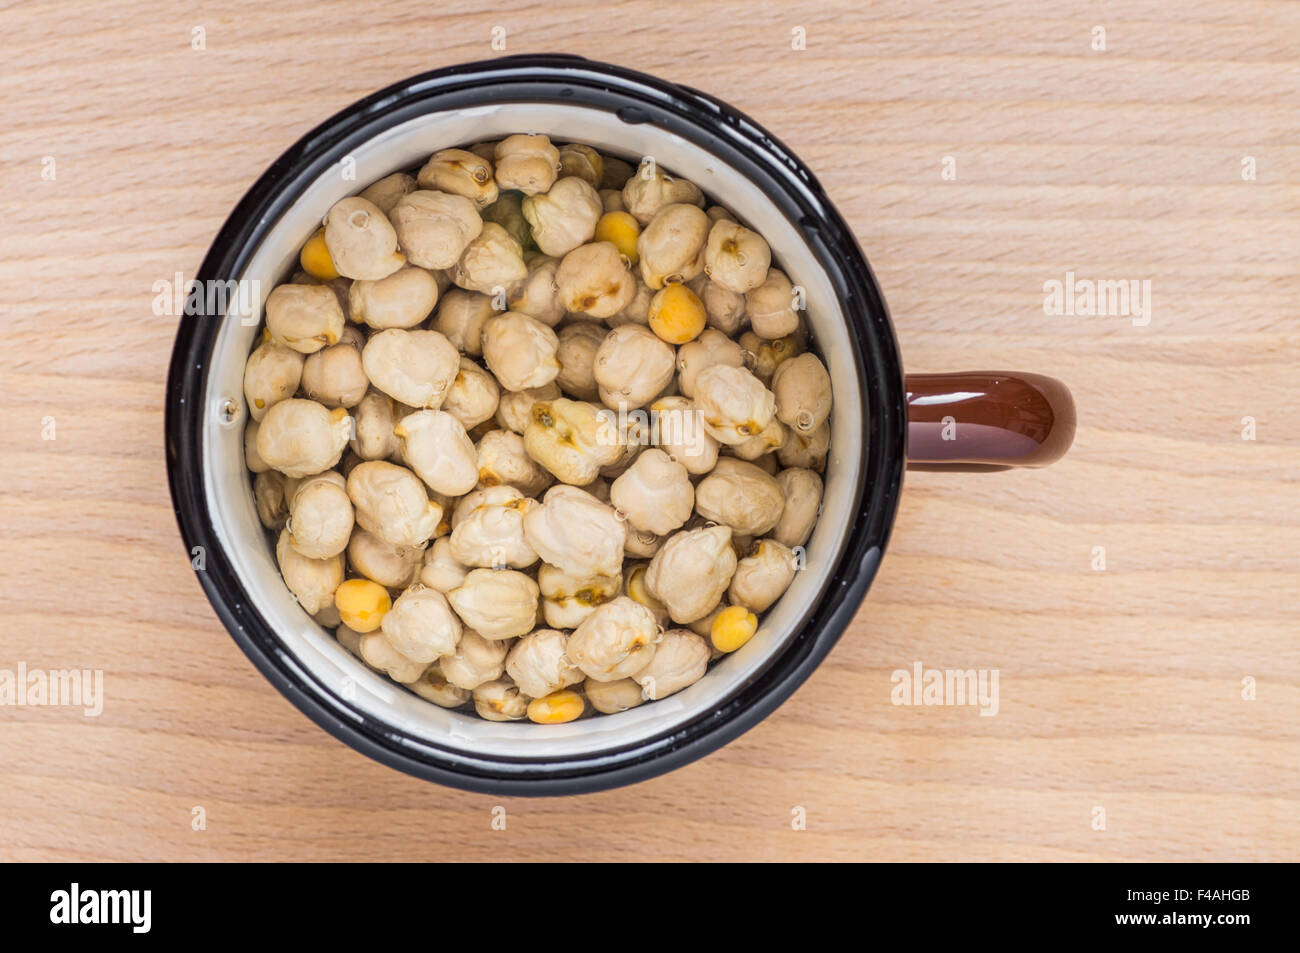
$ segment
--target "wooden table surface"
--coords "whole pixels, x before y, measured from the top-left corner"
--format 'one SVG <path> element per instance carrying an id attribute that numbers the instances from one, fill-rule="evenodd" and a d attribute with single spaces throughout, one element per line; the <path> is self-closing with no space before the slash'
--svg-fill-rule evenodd
<path id="1" fill-rule="evenodd" d="M 1300 413 L 1300 278 L 1300 4 L 1278 0 L 1135 0 L 1127 3 L 895 0 L 865 4 L 711 2 L 427 4 L 211 3 L 190 14 L 181 5 L 125 0 L 94 7 L 59 0 L 0 9 L 6 63 L 0 74 L 0 299 L 4 344 L 0 352 L 0 668 L 102 668 L 106 701 L 97 719 L 66 708 L 0 707 L 0 859 L 765 859 L 1012 860 L 1295 859 L 1300 845 Z M 610 60 L 710 91 L 754 116 L 807 160 L 858 234 L 886 292 L 910 370 L 1013 368 L 1059 376 L 1074 388 L 1081 420 L 1068 460 L 1047 470 L 981 475 L 911 473 L 887 558 L 866 603 L 831 657 L 778 713 L 722 751 L 661 779 L 580 799 L 500 799 L 437 787 L 372 763 L 317 728 L 258 675 L 215 618 L 184 558 L 167 491 L 161 431 L 165 377 L 176 319 L 152 314 L 153 281 L 192 274 L 232 205 L 275 157 L 321 119 L 381 86 L 425 69 L 492 56 L 492 29 L 504 27 L 507 52 L 566 51 Z M 1000 711 L 892 705 L 891 672 L 914 665 L 999 671 Z M 1046 316 L 1043 284 L 1065 276 L 1151 281 L 1152 319 Z M 491 829 L 494 807 L 506 807 L 507 831 Z"/>

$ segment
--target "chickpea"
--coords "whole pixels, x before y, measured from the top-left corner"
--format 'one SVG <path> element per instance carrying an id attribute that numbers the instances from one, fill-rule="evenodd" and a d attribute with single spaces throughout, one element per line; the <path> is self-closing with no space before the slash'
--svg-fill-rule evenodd
<path id="1" fill-rule="evenodd" d="M 627 527 L 611 507 L 585 491 L 569 485 L 560 484 L 549 489 L 540 505 L 526 513 L 523 520 L 524 536 L 535 552 L 546 562 L 574 575 L 620 575 Z"/>
<path id="2" fill-rule="evenodd" d="M 737 650 L 749 641 L 757 631 L 757 619 L 754 613 L 742 606 L 729 606 L 715 616 L 710 631 L 710 640 L 714 649 L 722 653 L 729 653 Z"/>
<path id="3" fill-rule="evenodd" d="M 706 519 L 729 526 L 736 535 L 761 536 L 773 529 L 779 521 L 784 505 L 784 496 L 778 481 L 753 464 L 730 457 L 721 457 L 713 470 L 696 487 L 695 503 L 697 512 Z"/>
<path id="4" fill-rule="evenodd" d="M 256 452 L 256 442 L 259 423 L 250 416 L 245 427 L 243 445 L 244 449 L 245 467 L 255 475 L 270 471 L 270 466 Z"/>
<path id="5" fill-rule="evenodd" d="M 595 230 L 594 239 L 599 242 L 611 242 L 631 265 L 637 265 L 639 258 L 636 245 L 641 229 L 635 217 L 625 211 L 607 209 L 598 221 Z"/>
<path id="6" fill-rule="evenodd" d="M 419 581 L 429 588 L 445 593 L 460 586 L 468 573 L 469 568 L 458 562 L 450 552 L 450 537 L 444 537 L 434 541 L 424 552 L 422 565 L 419 571 Z"/>
<path id="7" fill-rule="evenodd" d="M 292 398 L 272 405 L 259 425 L 257 440 L 257 453 L 266 464 L 289 477 L 302 477 L 316 474 L 337 464 L 348 441 L 350 433 L 350 419 L 345 409 L 330 410 L 315 401 Z"/>
<path id="8" fill-rule="evenodd" d="M 472 696 L 471 691 L 450 683 L 444 675 L 442 669 L 443 660 L 441 659 L 429 665 L 417 679 L 409 683 L 407 687 L 420 697 L 441 707 L 449 709 L 459 708 L 468 702 Z"/>
<path id="9" fill-rule="evenodd" d="M 667 630 L 658 644 L 653 657 L 634 677 L 648 700 L 658 700 L 680 691 L 699 680 L 706 672 L 711 654 L 709 645 L 702 637 L 688 630 L 678 628 Z"/>
<path id="10" fill-rule="evenodd" d="M 627 162 L 614 156 L 604 155 L 602 157 L 604 166 L 599 188 L 609 190 L 621 190 L 626 183 L 636 172 L 636 168 Z"/>
<path id="11" fill-rule="evenodd" d="M 675 350 L 647 328 L 637 324 L 626 324 L 612 329 L 604 339 L 596 353 L 593 373 L 606 407 L 634 409 L 644 406 L 660 394 L 672 379 L 675 368 Z"/>
<path id="12" fill-rule="evenodd" d="M 373 385 L 395 400 L 414 408 L 439 409 L 459 370 L 460 356 L 455 347 L 439 331 L 388 329 L 372 334 L 362 352 L 363 368 Z"/>
<path id="13" fill-rule="evenodd" d="M 670 282 L 687 282 L 701 274 L 704 268 L 705 247 L 710 225 L 709 219 L 702 210 L 693 205 L 671 204 L 661 209 L 645 227 L 637 242 L 641 277 L 651 290 L 658 290 Z"/>
<path id="14" fill-rule="evenodd" d="M 686 204 L 702 208 L 704 201 L 702 191 L 691 182 L 666 175 L 652 163 L 643 163 L 632 177 L 628 178 L 622 188 L 623 205 L 644 227 L 664 208 L 674 204 Z"/>
<path id="15" fill-rule="evenodd" d="M 624 515 L 631 527 L 658 535 L 665 535 L 679 528 L 690 518 L 694 504 L 694 490 L 685 467 L 669 458 L 662 450 L 651 448 L 641 453 L 629 469 L 611 484 L 611 501 L 618 512 Z"/>
<path id="16" fill-rule="evenodd" d="M 384 587 L 370 580 L 353 578 L 346 580 L 336 590 L 334 598 L 335 613 L 350 630 L 362 634 L 372 632 L 379 628 L 392 603 L 390 595 Z"/>
<path id="17" fill-rule="evenodd" d="M 482 211 L 483 222 L 491 222 L 499 225 L 524 248 L 532 242 L 529 224 L 522 214 L 522 195 L 516 192 L 503 192 L 497 200 Z"/>
<path id="18" fill-rule="evenodd" d="M 649 407 L 656 420 L 657 444 L 671 459 L 680 464 L 694 477 L 711 471 L 718 460 L 719 444 L 704 426 L 702 416 L 691 400 L 678 396 L 657 399 Z"/>
<path id="19" fill-rule="evenodd" d="M 732 445 L 729 449 L 734 456 L 745 461 L 760 461 L 760 458 L 765 458 L 770 462 L 776 459 L 770 455 L 784 446 L 788 438 L 789 431 L 779 420 L 773 419 L 763 431 L 739 444 Z M 760 466 L 768 465 L 760 462 Z"/>
<path id="20" fill-rule="evenodd" d="M 596 150 L 585 144 L 571 143 L 559 147 L 559 154 L 561 169 L 560 173 L 561 177 L 577 176 L 595 189 L 600 187 L 604 172 L 604 159 Z"/>
<path id="21" fill-rule="evenodd" d="M 524 313 L 506 312 L 490 318 L 484 326 L 482 342 L 485 362 L 502 386 L 511 391 L 519 391 L 544 385 L 554 380 L 559 372 L 560 366 L 556 357 L 558 338 L 554 330 Z"/>
<path id="22" fill-rule="evenodd" d="M 740 336 L 739 343 L 751 357 L 747 361 L 753 372 L 765 385 L 770 387 L 776 370 L 782 363 L 803 352 L 803 347 L 797 335 L 791 335 L 767 341 L 751 331 Z"/>
<path id="23" fill-rule="evenodd" d="M 558 629 L 574 629 L 600 605 L 617 596 L 621 587 L 621 577 L 613 575 L 593 574 L 571 574 L 555 566 L 543 563 L 539 569 L 538 582 L 542 598 L 543 615 L 548 625 Z"/>
<path id="24" fill-rule="evenodd" d="M 509 646 L 505 641 L 485 639 L 472 629 L 463 629 L 461 638 L 454 653 L 446 655 L 438 660 L 438 666 L 445 679 L 453 685 L 463 690 L 472 690 L 483 684 L 500 678 L 505 670 L 505 664 Z"/>
<path id="25" fill-rule="evenodd" d="M 525 495 L 514 486 L 501 485 L 477 489 L 462 497 L 455 504 L 451 518 L 451 525 L 453 530 L 464 522 L 480 507 L 499 505 L 525 506 Z"/>
<path id="26" fill-rule="evenodd" d="M 332 604 L 335 591 L 344 580 L 344 560 L 340 554 L 324 559 L 314 559 L 303 555 L 292 547 L 289 530 L 285 529 L 280 532 L 276 547 L 276 556 L 280 571 L 286 585 L 307 614 L 314 614 Z"/>
<path id="27" fill-rule="evenodd" d="M 597 192 L 601 198 L 605 214 L 614 213 L 626 213 L 621 189 L 601 189 Z M 609 240 L 602 236 L 599 240 Z M 635 218 L 631 219 L 635 224 Z M 637 223 L 639 231 L 639 223 Z"/>
<path id="28" fill-rule="evenodd" d="M 486 639 L 505 639 L 525 634 L 533 629 L 537 617 L 539 593 L 537 583 L 524 573 L 509 569 L 476 568 L 470 571 L 461 585 L 447 593 L 447 598 L 465 625 L 474 629 Z"/>
<path id="29" fill-rule="evenodd" d="M 790 431 L 786 444 L 776 452 L 780 466 L 790 468 L 808 468 L 819 472 L 824 469 L 828 450 L 830 431 L 829 423 L 824 423 L 810 435 L 805 436 L 795 431 Z"/>
<path id="30" fill-rule="evenodd" d="M 648 608 L 661 626 L 666 626 L 670 620 L 667 608 L 650 590 L 646 582 L 646 578 L 649 562 L 638 562 L 625 565 L 623 584 L 623 594 Z"/>
<path id="31" fill-rule="evenodd" d="M 689 629 L 704 638 L 711 641 L 712 626 L 718 617 L 729 608 L 725 600 L 720 602 L 712 611 L 699 619 L 686 625 Z M 712 654 L 713 659 L 721 658 L 724 653 L 714 648 Z"/>
<path id="32" fill-rule="evenodd" d="M 347 546 L 354 527 L 354 511 L 346 492 L 344 478 L 335 471 L 329 470 L 300 482 L 289 504 L 290 515 L 287 525 L 290 545 L 302 555 L 312 559 L 327 559 L 342 553 Z"/>
<path id="33" fill-rule="evenodd" d="M 367 188 L 361 191 L 360 196 L 376 205 L 385 215 L 389 215 L 398 201 L 405 195 L 417 189 L 416 179 L 408 174 L 398 172 L 379 180 Z"/>
<path id="34" fill-rule="evenodd" d="M 390 543 L 357 525 L 353 530 L 346 549 L 348 563 L 352 570 L 388 589 L 403 589 L 412 583 L 425 558 L 425 549 L 420 546 L 401 546 Z"/>
<path id="35" fill-rule="evenodd" d="M 417 179 L 420 188 L 458 195 L 470 199 L 478 209 L 482 209 L 497 201 L 499 193 L 491 163 L 473 152 L 452 148 L 437 151 L 420 170 Z"/>
<path id="36" fill-rule="evenodd" d="M 665 537 L 633 528 L 629 528 L 624 550 L 626 555 L 641 559 L 648 559 L 653 557 L 663 543 Z"/>
<path id="37" fill-rule="evenodd" d="M 334 629 L 342 624 L 342 618 L 337 608 L 331 605 L 325 607 L 319 612 L 312 615 L 312 619 L 323 629 Z"/>
<path id="38" fill-rule="evenodd" d="M 359 404 L 369 388 L 369 381 L 363 368 L 360 350 L 351 344 L 340 343 L 310 354 L 304 361 L 301 378 L 301 387 L 308 397 L 330 408 L 351 408 Z"/>
<path id="39" fill-rule="evenodd" d="M 509 136 L 498 143 L 495 150 L 496 180 L 501 190 L 518 190 L 529 196 L 548 191 L 555 182 L 561 168 L 560 153 L 545 135 L 518 134 Z"/>
<path id="40" fill-rule="evenodd" d="M 471 244 L 481 236 L 484 226 L 473 201 L 463 196 L 440 191 L 416 190 L 400 198 L 392 209 L 392 220 L 396 235 L 411 264 L 427 269 L 446 269 L 455 266 Z"/>
<path id="41" fill-rule="evenodd" d="M 495 295 L 528 276 L 528 265 L 524 265 L 524 249 L 506 230 L 493 222 L 487 222 L 478 235 L 465 249 L 459 260 L 451 270 L 451 281 L 464 289 L 490 295 Z"/>
<path id="42" fill-rule="evenodd" d="M 761 285 L 767 277 L 771 258 L 769 245 L 759 234 L 727 219 L 719 219 L 712 224 L 706 245 L 704 271 L 712 281 L 731 291 L 743 294 Z"/>
<path id="43" fill-rule="evenodd" d="M 604 682 L 589 678 L 583 682 L 583 689 L 587 699 L 596 710 L 605 714 L 615 714 L 638 706 L 644 702 L 641 686 L 632 678 L 626 678 Z"/>
<path id="44" fill-rule="evenodd" d="M 328 212 L 325 221 L 325 241 L 331 258 L 339 274 L 350 279 L 376 280 L 393 273 L 405 263 L 405 257 L 398 249 L 398 235 L 388 218 L 378 206 L 366 199 L 356 196 L 340 200 Z M 400 200 L 394 210 L 402 204 Z"/>
<path id="45" fill-rule="evenodd" d="M 729 601 L 734 605 L 743 606 L 755 613 L 762 613 L 772 606 L 787 590 L 795 578 L 796 566 L 795 557 L 791 549 L 772 539 L 760 540 L 753 554 L 739 560 L 728 593 Z"/>
<path id="46" fill-rule="evenodd" d="M 522 202 L 523 215 L 531 227 L 531 234 L 539 249 L 548 256 L 559 257 L 592 240 L 604 207 L 595 189 L 581 178 L 571 176 L 558 180 L 549 191 L 524 198 Z"/>
<path id="47" fill-rule="evenodd" d="M 769 268 L 765 280 L 745 293 L 745 307 L 755 334 L 761 338 L 771 340 L 783 338 L 798 331 L 800 323 L 799 315 L 794 306 L 795 298 L 792 284 L 785 273 L 775 268 Z"/>
<path id="48" fill-rule="evenodd" d="M 524 313 L 553 328 L 557 326 L 565 316 L 565 310 L 560 300 L 556 276 L 560 263 L 558 259 L 538 253 L 524 255 L 529 274 L 510 289 L 507 299 L 509 310 Z"/>
<path id="49" fill-rule="evenodd" d="M 493 161 L 495 154 L 495 149 L 500 140 L 494 140 L 475 143 L 468 147 L 468 151 L 472 152 L 481 158 Z"/>
<path id="50" fill-rule="evenodd" d="M 778 473 L 776 479 L 781 488 L 785 503 L 781 517 L 771 534 L 774 541 L 787 547 L 801 547 L 806 543 L 816 522 L 821 505 L 823 490 L 822 480 L 813 470 L 804 468 L 789 468 Z"/>
<path id="51" fill-rule="evenodd" d="M 702 273 L 689 283 L 705 307 L 708 326 L 730 337 L 738 333 L 746 321 L 746 299 L 744 295 L 734 292 L 711 280 L 707 275 Z"/>
<path id="52" fill-rule="evenodd" d="M 461 357 L 460 368 L 448 391 L 440 409 L 457 419 L 467 431 L 492 418 L 496 412 L 500 393 L 498 385 L 494 377 L 470 359 Z"/>
<path id="53" fill-rule="evenodd" d="M 250 354 L 244 371 L 243 388 L 250 416 L 254 422 L 260 422 L 266 415 L 271 406 L 294 395 L 299 386 L 305 361 L 304 353 L 280 344 L 268 337 Z"/>
<path id="54" fill-rule="evenodd" d="M 504 429 L 523 435 L 532 419 L 532 408 L 539 401 L 548 402 L 561 398 L 561 391 L 557 384 L 552 382 L 537 388 L 528 388 L 522 391 L 503 393 L 500 399 L 495 419 Z"/>
<path id="55" fill-rule="evenodd" d="M 582 313 L 594 318 L 603 319 L 614 315 L 631 303 L 636 292 L 635 280 L 614 244 L 602 241 L 582 245 L 567 253 L 560 262 L 555 277 L 560 304 L 569 311 Z"/>
<path id="56" fill-rule="evenodd" d="M 551 629 L 537 629 L 521 638 L 510 649 L 505 662 L 505 671 L 522 692 L 537 699 L 582 681 L 584 676 L 569 660 L 565 654 L 568 637 L 562 632 Z"/>
<path id="57" fill-rule="evenodd" d="M 429 499 L 424 483 L 409 469 L 383 461 L 366 461 L 357 465 L 347 478 L 347 492 L 354 506 L 356 522 L 365 530 L 396 546 L 420 547 L 432 538 L 442 518 L 442 506 Z"/>
<path id="58" fill-rule="evenodd" d="M 273 469 L 257 474 L 253 482 L 253 496 L 259 520 L 266 529 L 278 530 L 283 527 L 288 517 L 287 502 L 285 498 L 285 479 L 283 474 Z"/>
<path id="59" fill-rule="evenodd" d="M 731 544 L 732 531 L 727 525 L 680 531 L 669 538 L 652 559 L 646 575 L 646 583 L 650 590 L 668 609 L 672 620 L 684 626 L 712 612 L 729 585 L 737 564 L 737 559 Z"/>
<path id="60" fill-rule="evenodd" d="M 625 414 L 620 418 L 611 414 L 614 418 L 609 421 L 617 435 L 617 439 L 620 450 L 618 457 L 608 464 L 601 467 L 599 473 L 599 480 L 588 486 L 588 491 L 608 502 L 608 482 L 620 476 L 632 465 L 648 443 L 645 433 L 647 429 L 638 418 L 639 415 Z M 606 485 L 599 494 L 595 487 L 602 483 Z"/>
<path id="61" fill-rule="evenodd" d="M 564 392 L 583 400 L 592 401 L 598 399 L 599 389 L 594 376 L 594 367 L 597 353 L 609 330 L 603 325 L 588 321 L 573 321 L 559 330 L 556 356 L 560 366 L 556 381 Z"/>
<path id="62" fill-rule="evenodd" d="M 499 679 L 481 684 L 473 690 L 472 696 L 476 712 L 483 718 L 492 721 L 515 721 L 526 717 L 530 700 L 510 679 Z"/>
<path id="63" fill-rule="evenodd" d="M 437 303 L 439 292 L 437 281 L 431 272 L 413 265 L 407 265 L 384 278 L 374 281 L 354 281 L 349 288 L 348 299 L 351 319 L 377 330 L 392 328 L 412 328 L 428 318 Z"/>
<path id="64" fill-rule="evenodd" d="M 495 430 L 484 435 L 477 444 L 478 484 L 487 487 L 505 484 L 519 488 L 525 496 L 534 497 L 538 495 L 554 482 L 552 475 L 541 467 L 527 454 L 523 439 L 520 435 L 509 430 Z"/>
<path id="65" fill-rule="evenodd" d="M 650 306 L 655 293 L 650 290 L 646 284 L 637 277 L 632 277 L 635 288 L 632 298 L 627 305 L 613 315 L 604 319 L 606 325 L 612 328 L 631 323 L 648 326 L 649 320 Z"/>
<path id="66" fill-rule="evenodd" d="M 649 664 L 655 655 L 662 633 L 652 613 L 644 606 L 625 596 L 619 596 L 599 607 L 578 626 L 569 637 L 566 652 L 569 659 L 588 677 L 598 681 L 612 681 L 635 675 Z"/>
<path id="67" fill-rule="evenodd" d="M 310 354 L 339 341 L 343 331 L 345 318 L 338 297 L 330 287 L 323 285 L 297 284 L 282 284 L 272 290 L 265 303 L 266 329 L 275 343 L 305 354 Z"/>
<path id="68" fill-rule="evenodd" d="M 528 543 L 523 532 L 523 520 L 526 513 L 538 505 L 535 500 L 524 498 L 501 504 L 489 503 L 477 507 L 453 529 L 450 538 L 450 554 L 457 562 L 466 566 L 499 569 L 524 569 L 538 561 L 538 555 Z"/>
<path id="69" fill-rule="evenodd" d="M 434 491 L 453 497 L 463 495 L 473 489 L 478 479 L 475 448 L 460 421 L 449 413 L 439 410 L 422 410 L 402 418 L 393 431 L 401 442 L 402 454 L 409 467 Z"/>
<path id="70" fill-rule="evenodd" d="M 437 591 L 417 585 L 406 590 L 394 601 L 390 610 L 383 617 L 380 630 L 391 646 L 405 657 L 426 664 L 455 651 L 462 634 L 462 625 L 444 595 Z"/>
<path id="71" fill-rule="evenodd" d="M 352 452 L 364 460 L 382 460 L 390 457 L 398 450 L 398 441 L 392 431 L 397 418 L 397 406 L 391 397 L 371 387 L 352 411 L 355 432 L 350 442 Z"/>
<path id="72" fill-rule="evenodd" d="M 775 416 L 775 396 L 748 369 L 719 364 L 707 367 L 698 373 L 695 380 L 693 398 L 696 408 L 701 411 L 705 430 L 721 443 L 732 445 L 742 443 L 749 438 L 763 432 Z"/>
<path id="73" fill-rule="evenodd" d="M 677 365 L 679 385 L 682 394 L 688 398 L 693 396 L 698 375 L 704 368 L 720 364 L 744 368 L 746 352 L 741 346 L 717 330 L 710 328 L 703 331 L 698 338 L 682 346 L 677 352 Z"/>
<path id="74" fill-rule="evenodd" d="M 622 453 L 616 429 L 604 414 L 590 403 L 557 398 L 552 400 L 535 402 L 530 409 L 530 420 L 523 434 L 525 449 L 529 456 L 564 483 L 583 487 L 596 479 L 601 468 L 614 462 Z"/>
<path id="75" fill-rule="evenodd" d="M 377 631 L 359 635 L 357 642 L 357 651 L 363 661 L 373 669 L 385 673 L 395 681 L 404 684 L 416 683 L 428 667 L 424 663 L 416 662 L 399 653 L 384 636 L 382 632 Z"/>
<path id="76" fill-rule="evenodd" d="M 805 436 L 813 434 L 826 420 L 831 410 L 831 382 L 826 368 L 814 354 L 805 353 L 779 364 L 773 375 L 772 390 L 776 399 L 776 416 L 784 423 Z"/>
<path id="77" fill-rule="evenodd" d="M 473 356 L 480 356 L 482 352 L 482 330 L 488 319 L 496 313 L 493 307 L 492 298 L 487 295 L 457 288 L 449 291 L 442 298 L 430 327 L 441 333 L 459 350 Z"/>

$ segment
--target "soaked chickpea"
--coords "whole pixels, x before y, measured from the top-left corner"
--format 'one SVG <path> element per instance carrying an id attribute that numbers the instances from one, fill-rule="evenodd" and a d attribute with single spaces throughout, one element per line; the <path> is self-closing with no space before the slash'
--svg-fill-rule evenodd
<path id="1" fill-rule="evenodd" d="M 334 265 L 340 275 L 352 279 L 374 280 L 383 278 L 398 270 L 407 259 L 398 249 L 398 235 L 385 213 L 373 203 L 359 196 L 342 199 L 332 207 L 326 217 L 324 241 Z"/>
<path id="2" fill-rule="evenodd" d="M 561 301 L 556 277 L 560 263 L 559 259 L 539 253 L 527 253 L 524 258 L 528 272 L 527 276 L 511 288 L 507 296 L 507 303 L 509 310 L 526 314 L 554 329 L 565 317 L 566 311 Z"/>
<path id="3" fill-rule="evenodd" d="M 694 205 L 672 204 L 664 207 L 651 219 L 637 240 L 641 277 L 650 289 L 658 290 L 669 282 L 687 282 L 703 273 L 705 262 L 705 247 L 710 227 L 710 221 L 703 211 Z"/>
<path id="4" fill-rule="evenodd" d="M 531 235 L 538 248 L 548 256 L 561 257 L 594 237 L 597 223 L 603 213 L 603 205 L 595 189 L 587 182 L 574 175 L 559 179 L 546 193 L 525 197 L 521 203 L 523 215 L 531 227 Z"/>
<path id="5" fill-rule="evenodd" d="M 499 191 L 491 162 L 467 150 L 451 148 L 437 151 L 421 169 L 417 177 L 420 188 L 463 196 L 471 200 L 477 208 L 483 209 L 498 200 Z"/>
<path id="6" fill-rule="evenodd" d="M 636 282 L 618 249 L 612 242 L 598 241 L 579 246 L 564 256 L 556 272 L 555 280 L 561 305 L 569 311 L 582 313 L 597 319 L 610 318 L 631 303 L 636 293 Z"/>
<path id="7" fill-rule="evenodd" d="M 488 295 L 457 288 L 449 291 L 442 297 L 430 326 L 432 330 L 440 332 L 459 350 L 471 356 L 480 356 L 482 352 L 482 330 L 488 319 L 497 313 L 493 306 L 492 298 Z"/>

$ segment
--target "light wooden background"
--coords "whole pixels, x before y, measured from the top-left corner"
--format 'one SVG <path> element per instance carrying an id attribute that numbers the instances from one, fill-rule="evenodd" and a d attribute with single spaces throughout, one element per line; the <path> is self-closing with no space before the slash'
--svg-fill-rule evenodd
<path id="1" fill-rule="evenodd" d="M 100 719 L 58 709 L 0 708 L 0 859 L 38 859 L 1295 859 L 1300 841 L 1300 418 L 1300 278 L 1300 4 L 1278 0 L 1135 0 L 1123 3 L 895 0 L 828 9 L 823 2 L 321 4 L 315 0 L 190 5 L 124 1 L 5 4 L 0 137 L 0 665 L 103 668 L 108 699 Z M 912 474 L 884 568 L 855 623 L 822 669 L 769 721 L 706 760 L 634 788 L 558 801 L 503 800 L 440 788 L 383 768 L 338 743 L 293 709 L 244 659 L 208 608 L 181 549 L 165 482 L 161 406 L 175 319 L 151 314 L 152 282 L 195 270 L 222 220 L 258 174 L 305 130 L 360 96 L 420 70 L 491 56 L 491 28 L 505 27 L 509 52 L 564 51 L 606 58 L 708 90 L 755 116 L 810 163 L 857 232 L 886 291 L 911 370 L 1007 367 L 1056 374 L 1074 387 L 1082 421 L 1071 457 L 1051 470 L 989 475 Z M 1152 280 L 1153 322 L 1044 317 L 1041 285 L 1070 269 L 1082 277 Z M 891 706 L 889 673 L 913 664 L 1000 670 L 1001 712 Z M 489 829 L 496 804 L 508 810 L 507 832 Z M 943 156 L 956 158 L 957 181 L 940 179 Z M 807 809 L 807 831 L 791 830 L 793 807 Z M 191 830 L 192 807 L 206 809 L 207 830 Z M 1257 440 L 1241 439 L 1243 416 L 1256 419 Z M 1106 51 L 1090 49 L 1096 25 L 1106 28 Z M 1243 156 L 1255 157 L 1257 179 L 1242 180 Z M 802 26 L 808 49 L 791 50 L 792 28 Z M 190 49 L 194 26 L 204 27 L 206 51 Z M 1245 676 L 1257 681 L 1256 701 L 1240 697 Z M 1105 546 L 1107 569 L 1091 569 L 1095 546 Z M 56 440 L 41 440 L 44 418 L 54 417 Z M 1106 830 L 1092 829 L 1093 808 L 1105 808 Z"/>

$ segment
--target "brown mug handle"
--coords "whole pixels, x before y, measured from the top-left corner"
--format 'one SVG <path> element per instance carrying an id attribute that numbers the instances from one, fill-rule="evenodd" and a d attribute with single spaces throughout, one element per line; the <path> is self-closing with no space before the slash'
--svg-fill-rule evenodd
<path id="1" fill-rule="evenodd" d="M 982 371 L 939 374 L 906 374 L 908 413 L 908 467 L 916 470 L 998 470 L 1013 467 L 1041 467 L 1060 459 L 1072 444 L 1076 423 L 1075 405 L 1068 389 L 1060 381 L 1038 374 Z"/>

